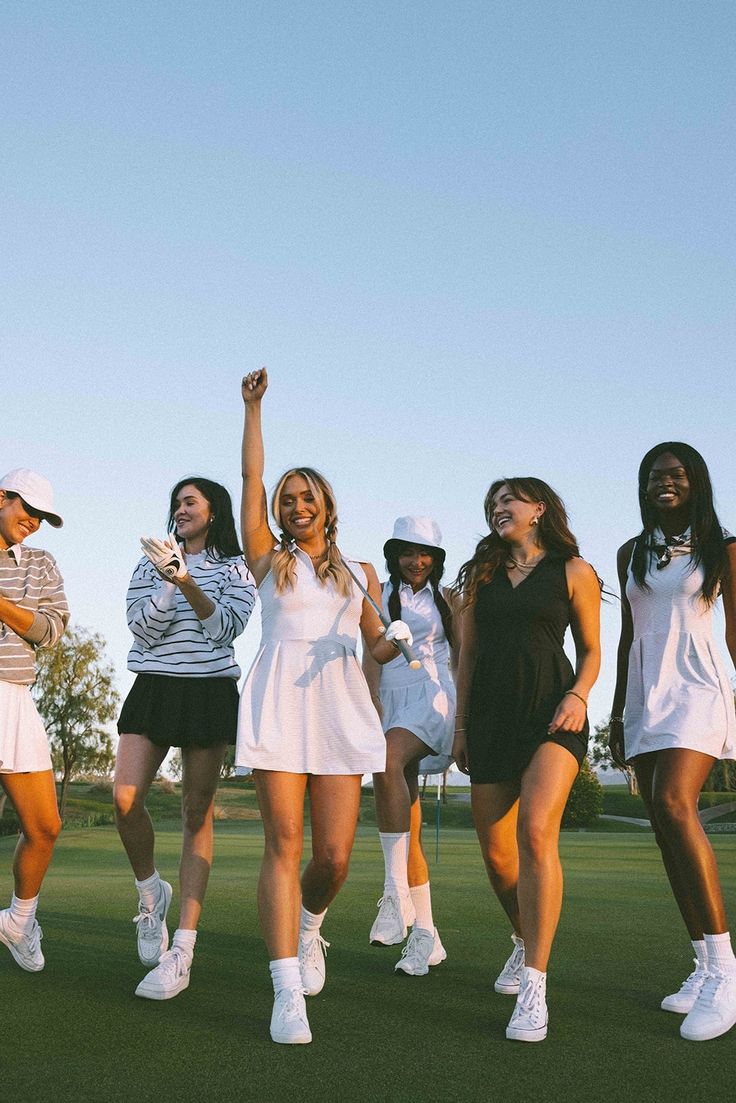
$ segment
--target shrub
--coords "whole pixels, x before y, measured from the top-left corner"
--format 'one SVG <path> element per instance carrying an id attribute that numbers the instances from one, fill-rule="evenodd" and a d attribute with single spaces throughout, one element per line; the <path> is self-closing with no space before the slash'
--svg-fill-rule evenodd
<path id="1" fill-rule="evenodd" d="M 602 811 L 603 805 L 603 792 L 601 783 L 591 768 L 586 757 L 574 783 L 563 815 L 562 826 L 567 828 L 574 827 L 585 827 L 593 825 Z"/>

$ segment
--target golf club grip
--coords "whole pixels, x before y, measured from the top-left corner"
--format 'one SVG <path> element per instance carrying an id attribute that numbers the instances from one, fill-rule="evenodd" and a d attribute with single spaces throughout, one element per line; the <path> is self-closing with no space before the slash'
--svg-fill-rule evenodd
<path id="1" fill-rule="evenodd" d="M 380 607 L 359 580 L 348 564 L 342 559 L 343 564 L 364 596 L 369 602 L 377 614 L 384 628 L 388 628 L 391 622 Z M 421 662 L 413 654 L 410 648 L 404 641 L 397 640 L 387 642 L 394 642 L 412 670 L 413 669 L 419 669 Z"/>

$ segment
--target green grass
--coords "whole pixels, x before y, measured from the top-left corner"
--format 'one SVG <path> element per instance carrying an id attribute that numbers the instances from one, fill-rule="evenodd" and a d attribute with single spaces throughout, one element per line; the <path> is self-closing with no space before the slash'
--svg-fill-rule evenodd
<path id="1" fill-rule="evenodd" d="M 493 993 L 491 980 L 511 949 L 508 929 L 487 885 L 471 831 L 443 830 L 440 863 L 431 865 L 435 911 L 449 959 L 423 979 L 394 974 L 397 950 L 369 947 L 367 937 L 381 887 L 382 865 L 374 827 L 360 825 L 349 881 L 328 914 L 324 934 L 331 942 L 326 989 L 309 1003 L 314 1042 L 306 1047 L 276 1047 L 267 1036 L 272 994 L 256 917 L 255 892 L 261 849 L 260 823 L 218 821 L 216 858 L 190 988 L 173 1001 L 155 1003 L 136 999 L 132 993 L 143 972 L 136 958 L 132 919 L 136 902 L 129 868 L 113 828 L 64 831 L 44 888 L 41 911 L 47 967 L 40 975 L 22 973 L 3 950 L 0 971 L 3 1009 L 2 1098 L 35 1101 L 255 1100 L 260 1101 L 486 1100 L 618 1103 L 629 1096 L 667 1102 L 696 1096 L 731 1099 L 736 1055 L 736 1033 L 706 1044 L 691 1045 L 678 1038 L 679 1017 L 659 1011 L 660 998 L 678 986 L 690 968 L 689 944 L 667 887 L 651 834 L 567 833 L 561 845 L 566 875 L 566 901 L 549 976 L 550 1036 L 544 1044 L 526 1046 L 505 1041 L 504 1031 L 514 1000 Z M 731 837 L 713 839 L 732 915 L 736 910 L 736 845 Z M 180 836 L 175 830 L 158 830 L 158 867 L 174 881 Z M 0 864 L 9 894 L 12 839 L 0 839 Z"/>

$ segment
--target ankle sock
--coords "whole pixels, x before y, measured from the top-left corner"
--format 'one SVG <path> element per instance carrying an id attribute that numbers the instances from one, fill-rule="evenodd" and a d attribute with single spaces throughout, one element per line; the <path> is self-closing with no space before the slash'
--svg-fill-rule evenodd
<path id="1" fill-rule="evenodd" d="M 326 909 L 320 913 L 311 913 L 302 904 L 300 915 L 300 932 L 306 933 L 319 931 L 327 911 Z"/>
<path id="2" fill-rule="evenodd" d="M 187 961 L 188 967 L 191 968 L 197 936 L 197 930 L 176 928 L 172 940 L 172 948 L 176 948 L 182 951 Z"/>
<path id="3" fill-rule="evenodd" d="M 141 907 L 144 911 L 153 911 L 160 897 L 160 891 L 161 879 L 159 873 L 155 870 L 151 876 L 141 881 L 135 880 L 136 887 L 138 891 Z"/>
<path id="4" fill-rule="evenodd" d="M 707 964 L 707 950 L 705 940 L 701 939 L 702 940 L 692 940 L 692 944 L 696 957 L 699 966 L 705 967 Z"/>
<path id="5" fill-rule="evenodd" d="M 20 899 L 13 893 L 9 910 L 14 925 L 20 934 L 25 934 L 32 928 L 35 918 L 39 897 L 38 895 L 29 899 Z"/>
<path id="6" fill-rule="evenodd" d="M 430 885 L 427 881 L 425 884 L 410 887 L 410 892 L 413 905 L 416 913 L 415 926 L 421 929 L 434 933 L 434 926 L 432 910 Z"/>
<path id="7" fill-rule="evenodd" d="M 400 832 L 396 833 L 378 832 L 384 857 L 385 871 L 384 892 L 405 895 L 409 890 L 407 875 L 407 869 L 410 832 Z"/>
<path id="8" fill-rule="evenodd" d="M 719 934 L 704 934 L 704 939 L 706 946 L 708 968 L 727 973 L 736 974 L 736 958 L 733 951 L 729 931 Z"/>
<path id="9" fill-rule="evenodd" d="M 298 957 L 290 957 L 288 958 L 276 959 L 269 962 L 269 967 L 275 995 L 284 988 L 303 987 Z"/>

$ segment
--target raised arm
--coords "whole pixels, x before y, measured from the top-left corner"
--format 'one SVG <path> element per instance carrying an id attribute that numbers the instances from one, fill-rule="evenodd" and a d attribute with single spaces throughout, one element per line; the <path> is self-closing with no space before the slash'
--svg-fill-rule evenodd
<path id="1" fill-rule="evenodd" d="M 609 749 L 614 763 L 621 768 L 625 767 L 624 750 L 624 727 L 622 719 L 624 713 L 628 675 L 629 657 L 633 636 L 633 623 L 630 606 L 626 593 L 627 572 L 633 549 L 634 539 L 626 542 L 617 552 L 617 570 L 620 588 L 621 614 L 621 624 L 617 655 L 617 672 L 609 728 Z"/>
<path id="2" fill-rule="evenodd" d="M 241 531 L 245 558 L 258 585 L 268 572 L 276 541 L 268 523 L 266 495 L 263 481 L 264 469 L 264 450 L 261 419 L 261 403 L 268 385 L 267 369 L 262 368 L 243 377 L 241 389 L 244 405 L 244 424 L 242 444 L 242 473 L 243 483 L 241 503 Z"/>

